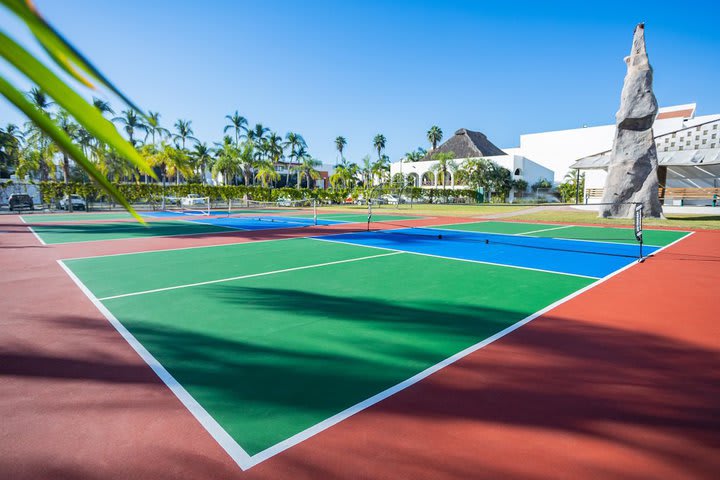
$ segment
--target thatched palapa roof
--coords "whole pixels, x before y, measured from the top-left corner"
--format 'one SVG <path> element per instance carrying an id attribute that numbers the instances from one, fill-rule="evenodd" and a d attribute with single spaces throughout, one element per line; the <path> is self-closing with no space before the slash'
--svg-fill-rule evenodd
<path id="1" fill-rule="evenodd" d="M 449 139 L 434 150 L 429 152 L 421 161 L 432 160 L 433 156 L 439 153 L 454 152 L 456 158 L 472 158 L 503 155 L 507 154 L 489 141 L 483 133 L 469 130 L 462 128 L 455 132 L 454 136 Z"/>

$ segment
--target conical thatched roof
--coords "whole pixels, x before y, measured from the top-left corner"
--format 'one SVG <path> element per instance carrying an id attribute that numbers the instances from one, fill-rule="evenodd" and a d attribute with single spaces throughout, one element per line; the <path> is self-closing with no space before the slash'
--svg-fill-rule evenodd
<path id="1" fill-rule="evenodd" d="M 469 130 L 462 128 L 455 132 L 455 135 L 442 144 L 435 150 L 429 152 L 421 161 L 432 160 L 433 156 L 439 153 L 454 152 L 456 158 L 471 158 L 491 156 L 506 155 L 506 153 L 489 141 L 483 133 Z"/>

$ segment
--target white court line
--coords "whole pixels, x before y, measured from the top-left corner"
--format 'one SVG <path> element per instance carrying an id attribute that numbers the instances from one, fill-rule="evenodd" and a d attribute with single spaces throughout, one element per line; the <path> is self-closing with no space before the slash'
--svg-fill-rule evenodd
<path id="1" fill-rule="evenodd" d="M 637 260 L 575 292 L 555 302 L 491 336 L 459 352 L 405 380 L 347 409 L 252 456 L 245 451 L 134 337 L 90 291 L 60 259 L 59 264 L 82 291 L 177 397 L 242 470 L 247 470 L 260 463 L 339 423 L 344 420 L 413 385 L 442 369 L 502 338 L 537 318 L 639 263 Z M 689 234 L 657 250 L 655 254 L 687 238 L 695 232 Z"/>
<path id="2" fill-rule="evenodd" d="M 29 226 L 21 214 L 19 216 L 20 220 L 24 223 L 29 230 L 41 244 L 42 245 L 47 245 L 45 241 L 38 235 L 30 225 Z"/>
<path id="3" fill-rule="evenodd" d="M 596 280 L 602 277 L 592 276 L 534 268 L 477 260 L 467 259 L 417 252 L 370 245 L 360 244 L 338 240 L 318 237 L 308 237 L 309 239 L 319 241 L 359 246 L 402 253 L 406 253 L 416 255 L 464 262 L 482 264 L 504 267 L 525 270 L 584 278 Z"/>
<path id="4" fill-rule="evenodd" d="M 574 227 L 576 225 L 563 225 L 565 226 L 560 226 L 548 228 L 541 229 L 528 232 L 525 232 L 517 234 L 518 236 L 527 235 L 548 231 L 556 230 Z"/>
<path id="5" fill-rule="evenodd" d="M 238 465 L 243 470 L 247 468 L 247 464 L 251 461 L 251 457 L 217 422 L 158 361 L 93 294 L 71 270 L 61 260 L 57 260 L 60 266 L 128 343 L 150 367 L 199 422 Z"/>
<path id="6" fill-rule="evenodd" d="M 179 289 L 226 282 L 243 279 L 253 278 L 294 271 L 323 267 L 327 266 L 354 262 L 400 254 L 405 252 L 398 251 L 390 253 L 361 257 L 317 264 L 303 266 L 245 275 L 194 283 L 141 291 L 99 298 L 100 301 L 148 294 Z"/>

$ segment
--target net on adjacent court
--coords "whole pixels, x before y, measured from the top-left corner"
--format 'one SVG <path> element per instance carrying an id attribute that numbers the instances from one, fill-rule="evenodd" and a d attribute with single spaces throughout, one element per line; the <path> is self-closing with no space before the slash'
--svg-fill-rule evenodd
<path id="1" fill-rule="evenodd" d="M 275 224 L 286 224 L 290 227 L 317 225 L 317 208 L 316 201 L 311 199 L 307 200 L 282 200 L 271 202 L 266 202 L 243 199 L 228 202 L 228 208 L 225 213 L 229 217 L 245 218 L 260 222 L 267 222 Z"/>
<path id="2" fill-rule="evenodd" d="M 378 215 L 376 207 L 369 205 L 368 210 L 368 220 L 366 230 L 384 235 L 393 236 L 398 244 L 418 242 L 439 241 L 467 244 L 511 246 L 521 248 L 617 256 L 632 258 L 642 258 L 642 210 L 637 214 L 633 225 L 619 225 L 614 228 L 570 224 L 514 221 L 510 219 L 485 219 L 469 217 L 459 221 L 457 216 L 453 216 L 452 223 L 444 224 L 440 218 L 431 225 L 425 225 L 415 219 L 388 219 L 386 215 Z"/>

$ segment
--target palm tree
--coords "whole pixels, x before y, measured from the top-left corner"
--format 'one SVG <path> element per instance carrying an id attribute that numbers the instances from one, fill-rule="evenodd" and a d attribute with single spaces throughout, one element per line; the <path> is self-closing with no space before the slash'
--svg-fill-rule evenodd
<path id="1" fill-rule="evenodd" d="M 93 104 L 98 111 L 102 114 L 109 114 L 114 115 L 115 113 L 109 102 L 95 97 L 93 97 Z"/>
<path id="2" fill-rule="evenodd" d="M 136 146 L 136 142 L 134 135 L 136 131 L 147 131 L 147 127 L 134 110 L 127 109 L 122 111 L 120 116 L 114 117 L 111 121 L 117 122 L 123 125 L 123 128 L 128 135 L 129 142 L 134 146 Z"/>
<path id="3" fill-rule="evenodd" d="M 389 158 L 384 154 L 380 159 L 372 164 L 370 168 L 371 174 L 373 178 L 377 177 L 382 185 L 384 182 L 385 178 L 390 171 L 390 165 Z"/>
<path id="4" fill-rule="evenodd" d="M 178 119 L 174 125 L 177 132 L 173 137 L 176 142 L 180 140 L 180 147 L 183 152 L 187 152 L 186 147 L 186 141 L 189 140 L 196 142 L 200 141 L 193 136 L 193 130 L 191 126 L 192 121 L 186 120 Z M 174 169 L 176 176 L 176 185 L 180 182 L 181 169 Z"/>
<path id="5" fill-rule="evenodd" d="M 386 138 L 383 134 L 378 134 L 374 137 L 373 141 L 373 145 L 376 150 L 378 154 L 378 159 L 381 159 L 382 153 L 386 146 Z"/>
<path id="6" fill-rule="evenodd" d="M 286 140 L 284 144 L 285 148 L 290 148 L 290 152 L 287 156 L 290 158 L 291 164 L 294 160 L 296 162 L 299 156 L 298 151 L 306 148 L 306 143 L 303 137 L 296 133 L 292 132 L 288 132 L 285 137 Z M 289 186 L 290 169 L 289 165 L 286 171 L 286 177 L 285 186 Z M 304 156 L 306 153 L 303 153 Z"/>
<path id="7" fill-rule="evenodd" d="M 252 129 L 247 131 L 245 134 L 240 137 L 244 137 L 248 140 L 256 144 L 256 145 L 260 144 L 265 137 L 265 135 L 270 129 L 266 127 L 259 123 L 258 123 Z"/>
<path id="8" fill-rule="evenodd" d="M 229 122 L 224 128 L 223 132 L 225 133 L 229 130 L 234 130 L 235 142 L 236 149 L 239 146 L 239 140 L 242 132 L 247 133 L 248 129 L 247 127 L 248 123 L 247 119 L 239 114 L 237 110 L 231 115 L 226 115 L 225 117 Z"/>
<path id="9" fill-rule="evenodd" d="M 277 180 L 281 176 L 277 173 L 276 169 L 271 161 L 262 161 L 258 166 L 256 175 L 256 179 L 260 180 L 263 187 L 267 187 L 269 182 L 270 183 Z"/>
<path id="10" fill-rule="evenodd" d="M 427 133 L 427 140 L 431 143 L 433 152 L 437 148 L 437 144 L 441 141 L 443 137 L 443 133 L 441 129 L 437 126 L 432 126 Z"/>
<path id="11" fill-rule="evenodd" d="M 335 144 L 336 148 L 339 153 L 341 161 L 344 157 L 343 156 L 343 151 L 345 147 L 347 144 L 347 140 L 342 136 L 338 136 L 335 140 Z M 337 166 L 337 161 L 336 164 Z"/>
<path id="12" fill-rule="evenodd" d="M 192 175 L 192 170 L 189 157 L 185 151 L 163 141 L 160 146 L 149 159 L 151 165 L 155 167 L 159 167 L 162 173 L 163 186 L 169 176 L 179 176 L 181 173 L 187 176 Z"/>
<path id="13" fill-rule="evenodd" d="M 366 187 L 370 186 L 372 177 L 372 162 L 370 156 L 366 155 L 367 156 L 363 157 L 361 166 L 358 168 L 358 172 L 361 175 L 363 183 Z"/>
<path id="14" fill-rule="evenodd" d="M 31 143 L 37 146 L 38 157 L 36 158 L 38 167 L 42 180 L 47 180 L 49 175 L 49 169 L 53 167 L 52 160 L 52 155 L 49 137 L 35 123 L 29 122 L 26 125 L 26 134 Z M 43 114 L 49 115 L 50 109 L 55 103 L 49 100 L 47 95 L 37 87 L 33 87 L 27 94 L 33 106 Z"/>
<path id="15" fill-rule="evenodd" d="M 300 188 L 301 180 L 303 174 L 306 178 L 307 184 L 306 184 L 308 189 L 311 188 L 311 180 L 316 180 L 321 178 L 319 172 L 314 168 L 321 165 L 321 162 L 309 156 L 303 156 L 301 159 L 301 164 L 296 166 L 295 168 L 298 172 L 298 176 L 297 187 Z"/>
<path id="16" fill-rule="evenodd" d="M 10 172 L 10 168 L 15 167 L 19 164 L 22 145 L 24 138 L 23 132 L 15 124 L 9 123 L 4 129 L 0 129 L 0 175 L 4 174 L 9 176 Z"/>
<path id="17" fill-rule="evenodd" d="M 243 166 L 241 158 L 241 154 L 237 147 L 233 143 L 232 138 L 226 136 L 222 145 L 215 150 L 217 158 L 212 167 L 212 173 L 215 178 L 218 174 L 222 173 L 224 184 L 228 185 L 231 180 L 234 184 L 234 179 L 239 175 L 243 173 Z"/>
<path id="18" fill-rule="evenodd" d="M 165 137 L 169 137 L 170 133 L 168 129 L 161 127 L 159 120 L 161 115 L 158 112 L 148 111 L 148 118 L 149 120 L 146 126 L 147 130 L 145 141 L 147 141 L 147 137 L 150 136 L 153 144 L 156 144 L 156 134 L 161 140 Z"/>
<path id="19" fill-rule="evenodd" d="M 440 153 L 433 156 L 433 160 L 439 161 L 438 163 L 432 167 L 432 170 L 438 173 L 438 177 L 442 179 L 442 185 L 444 191 L 446 188 L 446 181 L 448 170 L 451 168 L 458 168 L 452 165 L 455 163 L 451 161 L 455 158 L 455 153 L 451 151 L 450 152 Z"/>
<path id="20" fill-rule="evenodd" d="M 59 110 L 55 116 L 55 120 L 58 125 L 70 138 L 77 139 L 77 135 L 79 126 L 73 122 L 71 118 L 65 110 Z M 62 152 L 63 163 L 62 167 L 64 183 L 69 183 L 70 177 L 70 161 L 68 154 L 63 149 Z M 70 210 L 72 207 L 71 202 L 68 202 Z"/>
<path id="21" fill-rule="evenodd" d="M 212 163 L 213 158 L 210 150 L 206 143 L 196 143 L 193 150 L 192 155 L 193 163 L 200 166 L 201 178 L 202 185 L 206 183 L 206 174 L 207 166 Z"/>

